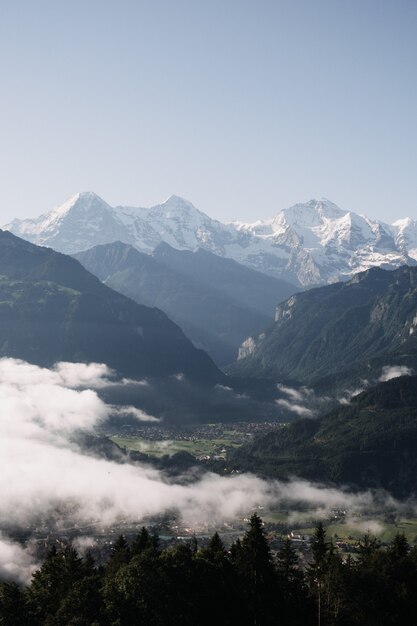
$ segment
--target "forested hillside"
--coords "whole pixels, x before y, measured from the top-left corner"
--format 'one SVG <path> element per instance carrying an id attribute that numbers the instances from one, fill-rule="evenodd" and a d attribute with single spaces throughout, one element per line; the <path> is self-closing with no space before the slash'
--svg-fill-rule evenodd
<path id="1" fill-rule="evenodd" d="M 383 487 L 395 495 L 407 497 L 417 492 L 417 376 L 405 376 L 380 384 L 352 399 L 350 406 L 343 406 L 318 419 L 300 419 L 251 443 L 231 452 L 229 463 L 235 468 L 271 477 L 286 478 L 294 475 L 315 480 L 364 487 Z"/>
<path id="2" fill-rule="evenodd" d="M 195 348 L 177 325 L 170 321 L 162 311 L 142 306 L 105 286 L 71 257 L 31 244 L 7 232 L 0 231 L 0 356 L 16 357 L 36 364 L 49 366 L 58 361 L 102 361 L 126 377 L 165 376 L 182 372 L 198 382 L 219 381 L 224 378 L 207 354 Z"/>
<path id="3" fill-rule="evenodd" d="M 403 267 L 396 270 L 390 271 L 374 268 L 357 275 L 347 283 L 341 283 L 314 289 L 295 295 L 277 307 L 274 323 L 260 335 L 247 342 L 241 352 L 241 358 L 229 370 L 235 374 L 250 376 L 277 378 L 290 378 L 314 384 L 326 377 L 333 377 L 339 386 L 348 383 L 355 377 L 378 377 L 382 366 L 395 364 L 417 366 L 417 267 Z"/>
<path id="4" fill-rule="evenodd" d="M 412 625 L 417 611 L 417 553 L 415 548 L 411 549 L 404 537 L 398 534 L 388 546 L 383 547 L 368 535 L 355 546 L 354 556 L 342 557 L 326 536 L 326 531 L 320 523 L 317 527 L 306 562 L 301 563 L 289 539 L 283 540 L 274 560 L 259 518 L 255 513 L 251 519 L 249 528 L 242 540 L 237 540 L 227 552 L 217 532 L 202 549 L 195 540 L 171 549 L 160 550 L 157 537 L 143 528 L 130 546 L 122 535 L 115 543 L 106 565 L 97 567 L 90 555 L 82 559 L 70 545 L 62 550 L 52 549 L 26 589 L 8 581 L 0 584 L 0 625 L 5 626 L 162 626 L 236 626 L 271 626 L 277 624 L 284 626 L 387 626 Z"/>

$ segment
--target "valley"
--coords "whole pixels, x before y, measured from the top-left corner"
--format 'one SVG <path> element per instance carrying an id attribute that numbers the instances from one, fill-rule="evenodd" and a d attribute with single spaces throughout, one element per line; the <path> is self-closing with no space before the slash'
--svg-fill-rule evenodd
<path id="1" fill-rule="evenodd" d="M 122 433 L 108 435 L 111 441 L 123 449 L 141 452 L 151 457 L 171 456 L 179 452 L 187 452 L 197 461 L 227 461 L 229 451 L 252 441 L 255 436 L 272 432 L 282 427 L 282 423 L 272 422 L 233 422 L 229 423 L 206 424 L 201 426 L 190 426 L 186 429 L 180 428 L 172 428 L 152 426 L 139 428 L 135 427 L 125 427 Z"/>
<path id="2" fill-rule="evenodd" d="M 417 435 L 416 267 L 407 266 L 389 270 L 373 268 L 342 283 L 303 290 L 208 252 L 179 251 L 164 244 L 152 257 L 122 243 L 103 244 L 72 257 L 27 242 L 7 232 L 0 233 L 0 458 L 8 469 L 0 475 L 0 487 L 4 493 L 0 515 L 0 568 L 13 566 L 12 579 L 24 582 L 32 595 L 52 559 L 79 559 L 94 571 L 91 592 L 101 598 L 97 585 L 127 574 L 132 566 L 166 568 L 172 559 L 178 571 L 201 567 L 215 545 L 230 572 L 240 572 L 237 554 L 256 525 L 271 576 L 277 577 L 285 556 L 308 587 L 310 568 L 314 566 L 318 532 L 325 532 L 327 558 L 354 576 L 369 545 L 379 558 L 387 558 L 400 540 L 412 555 L 417 549 L 416 453 Z M 0 616 L 2 597 L 9 583 L 0 581 Z M 9 560 L 2 566 L 2 549 Z M 154 306 L 165 303 L 165 312 Z"/>

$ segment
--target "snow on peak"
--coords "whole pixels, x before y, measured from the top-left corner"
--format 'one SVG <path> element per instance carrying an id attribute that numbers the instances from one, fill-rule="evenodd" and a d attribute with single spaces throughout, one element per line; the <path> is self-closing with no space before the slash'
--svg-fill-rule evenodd
<path id="1" fill-rule="evenodd" d="M 346 230 L 346 220 L 349 222 L 349 212 L 342 210 L 335 204 L 326 199 L 317 200 L 313 199 L 305 203 L 298 203 L 277 213 L 272 220 L 271 225 L 272 234 L 276 237 L 285 237 L 287 241 L 298 241 L 299 245 L 303 245 L 309 248 L 313 248 L 335 238 L 335 233 L 341 229 Z M 342 226 L 340 223 L 343 219 L 345 222 Z"/>
<path id="2" fill-rule="evenodd" d="M 157 206 L 175 206 L 182 207 L 191 208 L 196 210 L 193 204 L 189 201 L 185 199 L 180 196 L 173 194 L 172 194 L 163 202 L 159 205 Z"/>
<path id="3" fill-rule="evenodd" d="M 396 244 L 400 249 L 406 252 L 409 256 L 415 260 L 417 260 L 417 221 L 410 218 L 403 219 L 399 219 L 392 224 L 390 228 Z"/>
<path id="4" fill-rule="evenodd" d="M 79 192 L 71 197 L 62 204 L 57 206 L 49 213 L 44 215 L 48 223 L 51 219 L 62 218 L 75 209 L 87 211 L 93 208 L 111 209 L 111 207 L 101 198 L 93 192 L 89 191 Z"/>
<path id="5" fill-rule="evenodd" d="M 177 218 L 194 216 L 194 217 L 211 219 L 200 211 L 189 201 L 177 195 L 172 195 L 162 203 L 153 207 L 149 211 L 150 214 L 164 216 L 167 218 Z"/>
<path id="6" fill-rule="evenodd" d="M 399 220 L 390 226 L 343 209 L 326 198 L 314 199 L 281 210 L 270 219 L 251 223 L 235 223 L 224 224 L 199 211 L 192 203 L 177 195 L 172 195 L 162 203 L 149 208 L 120 206 L 112 207 L 93 192 L 85 191 L 74 195 L 61 205 L 35 219 L 16 220 L 3 228 L 38 245 L 48 245 L 62 252 L 71 254 L 102 244 L 120 241 L 132 245 L 142 252 L 152 253 L 159 244 L 164 242 L 179 250 L 195 250 L 202 248 L 219 255 L 231 258 L 243 264 L 271 275 L 306 286 L 346 279 L 358 272 L 374 266 L 395 267 L 410 262 L 410 256 L 417 260 L 417 222 L 409 219 Z"/>
<path id="7" fill-rule="evenodd" d="M 403 219 L 399 219 L 392 223 L 392 226 L 396 227 L 401 230 L 405 229 L 406 228 L 412 227 L 417 223 L 411 218 L 408 217 Z"/>
<path id="8" fill-rule="evenodd" d="M 291 225 L 303 227 L 311 227 L 319 225 L 325 220 L 332 220 L 339 219 L 345 216 L 347 212 L 342 210 L 335 204 L 325 199 L 317 200 L 313 199 L 305 203 L 298 203 L 286 209 L 284 209 L 275 216 L 274 220 L 282 221 L 284 220 Z"/>
<path id="9" fill-rule="evenodd" d="M 101 243 L 108 243 L 124 235 L 119 227 L 112 208 L 101 198 L 93 192 L 88 191 L 75 194 L 62 204 L 37 218 L 24 220 L 16 220 L 5 227 L 13 233 L 38 245 L 44 245 L 52 247 L 59 251 L 70 254 L 80 251 Z"/>
<path id="10" fill-rule="evenodd" d="M 180 197 L 172 194 L 169 198 L 162 203 L 153 207 L 152 207 L 151 211 L 155 210 L 155 211 L 159 210 L 168 215 L 184 214 L 199 213 L 192 203 Z"/>

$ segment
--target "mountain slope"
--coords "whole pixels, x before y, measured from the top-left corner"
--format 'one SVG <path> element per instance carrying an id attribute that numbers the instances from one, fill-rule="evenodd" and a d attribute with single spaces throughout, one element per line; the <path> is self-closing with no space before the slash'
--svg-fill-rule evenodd
<path id="1" fill-rule="evenodd" d="M 132 245 L 142 252 L 153 253 L 161 243 L 166 243 L 176 249 L 194 251 L 200 248 L 220 256 L 230 258 L 251 268 L 298 285 L 308 286 L 346 280 L 357 272 L 376 266 L 391 269 L 407 264 L 415 264 L 417 259 L 417 223 L 411 219 L 400 220 L 391 225 L 344 210 L 327 200 L 312 200 L 304 204 L 298 204 L 277 213 L 273 218 L 249 224 L 238 223 L 224 224 L 207 216 L 187 201 L 177 196 L 171 196 L 165 203 L 149 208 L 127 207 L 111 207 L 91 191 L 76 195 L 60 207 L 36 219 L 16 220 L 4 227 L 13 233 L 37 244 L 50 246 L 62 252 L 73 254 L 100 244 L 110 243 L 118 240 Z"/>
<path id="2" fill-rule="evenodd" d="M 310 383 L 327 376 L 333 376 L 351 370 L 362 369 L 365 377 L 375 375 L 375 369 L 384 365 L 401 364 L 413 367 L 417 366 L 417 268 L 408 266 L 389 272 L 375 267 L 354 277 L 351 281 L 314 289 L 295 295 L 277 307 L 275 323 L 256 338 L 249 338 L 242 347 L 239 361 L 230 368 L 233 374 L 274 378 L 287 377 Z"/>
<path id="3" fill-rule="evenodd" d="M 84 269 L 78 261 L 49 249 L 38 247 L 14 236 L 8 232 L 0 231 L 0 356 L 18 357 L 41 365 L 50 365 L 59 360 L 104 362 L 122 375 L 134 377 L 151 376 L 165 376 L 182 372 L 191 379 L 201 382 L 220 381 L 224 377 L 204 351 L 196 350 L 180 329 L 159 310 L 141 306 L 106 286 Z"/>
<path id="4" fill-rule="evenodd" d="M 349 484 L 363 488 L 383 488 L 400 497 L 407 497 L 417 492 L 417 377 L 406 376 L 382 383 L 352 400 L 351 406 L 340 408 L 319 419 L 302 419 L 256 440 L 252 443 L 232 452 L 228 461 L 230 465 L 243 471 L 253 471 L 270 477 L 287 478 L 298 476 L 308 479 L 341 484 Z"/>
<path id="5" fill-rule="evenodd" d="M 206 288 L 215 290 L 236 303 L 271 319 L 274 317 L 276 305 L 300 290 L 284 280 L 277 279 L 247 267 L 230 259 L 218 256 L 200 247 L 193 252 L 189 251 L 179 251 L 165 244 L 160 244 L 153 253 L 154 257 L 168 268 L 174 269 L 178 272 L 189 277 Z"/>
<path id="6" fill-rule="evenodd" d="M 207 351 L 218 364 L 223 365 L 236 359 L 239 346 L 248 333 L 259 331 L 273 319 L 274 303 L 283 299 L 282 295 L 295 290 L 279 281 L 243 267 L 230 260 L 221 258 L 206 252 L 196 253 L 176 251 L 165 244 L 155 257 L 141 253 L 131 246 L 117 242 L 112 244 L 97 246 L 75 256 L 85 267 L 111 287 L 141 304 L 159 308 L 178 324 L 195 345 Z M 245 302 L 245 291 L 249 302 Z M 226 278 L 229 271 L 229 282 Z"/>

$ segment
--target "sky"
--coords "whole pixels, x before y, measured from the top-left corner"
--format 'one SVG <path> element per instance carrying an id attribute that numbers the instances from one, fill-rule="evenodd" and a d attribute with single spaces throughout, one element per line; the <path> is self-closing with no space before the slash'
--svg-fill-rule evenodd
<path id="1" fill-rule="evenodd" d="M 201 210 L 218 219 L 252 221 L 266 217 L 297 202 L 325 196 L 345 208 L 390 222 L 406 215 L 417 219 L 417 2 L 413 0 L 153 0 L 36 0 L 0 0 L 0 223 L 45 212 L 79 191 L 93 190 L 112 205 L 153 206 L 175 193 L 188 199 Z"/>

